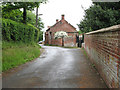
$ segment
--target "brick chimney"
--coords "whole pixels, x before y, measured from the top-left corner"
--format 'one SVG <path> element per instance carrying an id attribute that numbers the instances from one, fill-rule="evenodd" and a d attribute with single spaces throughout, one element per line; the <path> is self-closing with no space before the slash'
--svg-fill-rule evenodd
<path id="1" fill-rule="evenodd" d="M 63 21 L 65 16 L 65 15 L 63 13 L 62 18 Z"/>
<path id="2" fill-rule="evenodd" d="M 60 20 L 56 19 L 56 23 L 60 22 L 58 21 Z"/>

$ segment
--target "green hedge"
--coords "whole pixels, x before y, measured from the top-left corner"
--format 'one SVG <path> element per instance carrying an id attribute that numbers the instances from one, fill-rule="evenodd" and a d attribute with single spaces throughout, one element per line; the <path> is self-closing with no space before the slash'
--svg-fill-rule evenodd
<path id="1" fill-rule="evenodd" d="M 30 24 L 24 25 L 26 24 L 16 22 L 9 19 L 2 19 L 2 39 L 8 41 L 21 41 L 26 43 L 31 42 L 37 42 L 39 38 L 39 30 L 37 28 Z"/>

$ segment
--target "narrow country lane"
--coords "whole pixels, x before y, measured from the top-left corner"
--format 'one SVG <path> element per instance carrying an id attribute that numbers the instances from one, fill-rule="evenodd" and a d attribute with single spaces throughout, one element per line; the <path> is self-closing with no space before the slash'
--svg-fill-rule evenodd
<path id="1" fill-rule="evenodd" d="M 80 49 L 65 48 L 59 47 L 48 46 L 44 46 L 42 47 L 46 49 L 45 50 L 44 52 L 40 57 L 33 61 L 28 63 L 21 66 L 15 71 L 12 71 L 12 69 L 9 73 L 7 72 L 3 74 L 3 88 L 105 88 L 106 86 L 104 82 L 101 78 L 97 72 L 92 66 L 90 62 L 85 56 L 82 50 Z"/>

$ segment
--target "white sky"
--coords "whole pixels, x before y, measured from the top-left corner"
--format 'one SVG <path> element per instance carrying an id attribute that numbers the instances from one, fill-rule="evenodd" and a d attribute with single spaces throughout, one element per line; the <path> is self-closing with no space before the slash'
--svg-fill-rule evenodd
<path id="1" fill-rule="evenodd" d="M 92 1 L 90 0 L 48 0 L 50 1 L 46 4 L 41 4 L 40 8 L 39 9 L 39 14 L 43 14 L 43 15 L 39 17 L 41 17 L 43 22 L 44 22 L 45 28 L 44 30 L 48 29 L 47 28 L 47 26 L 51 26 L 55 24 L 56 23 L 56 19 L 62 20 L 61 19 L 61 15 L 63 14 L 65 15 L 65 19 L 70 23 L 78 30 L 78 26 L 75 24 L 79 24 L 79 23 L 82 19 L 84 15 L 84 11 L 81 6 L 82 5 L 85 9 L 89 8 L 92 4 Z"/>

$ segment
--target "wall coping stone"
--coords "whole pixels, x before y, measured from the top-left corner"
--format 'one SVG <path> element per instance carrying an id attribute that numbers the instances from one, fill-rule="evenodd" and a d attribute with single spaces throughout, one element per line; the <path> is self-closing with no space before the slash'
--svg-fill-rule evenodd
<path id="1" fill-rule="evenodd" d="M 120 23 L 119 25 L 115 25 L 107 28 L 104 28 L 99 30 L 86 33 L 85 34 L 89 35 L 90 34 L 101 33 L 111 31 L 115 31 L 120 30 Z"/>

